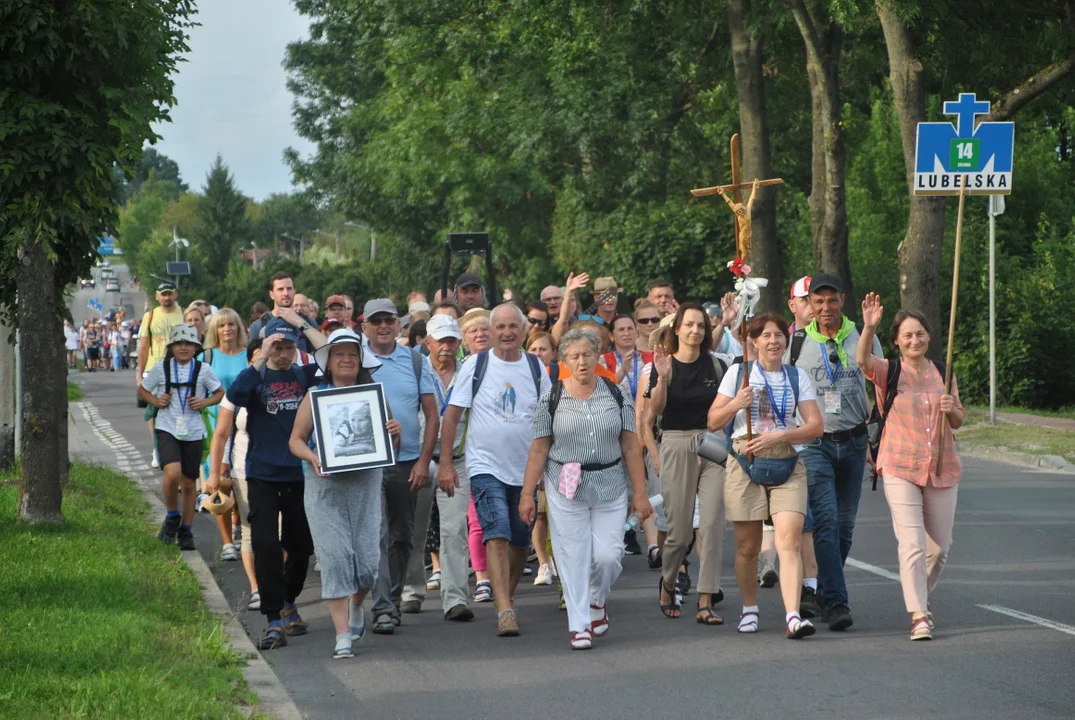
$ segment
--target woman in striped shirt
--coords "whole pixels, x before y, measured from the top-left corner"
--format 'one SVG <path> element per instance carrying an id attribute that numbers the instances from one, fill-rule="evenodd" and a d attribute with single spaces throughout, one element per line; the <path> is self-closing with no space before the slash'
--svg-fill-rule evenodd
<path id="1" fill-rule="evenodd" d="M 898 545 L 901 583 L 907 611 L 912 614 L 910 640 L 931 640 L 934 623 L 929 607 L 929 597 L 936 588 L 952 542 L 958 484 L 962 469 L 952 431 L 961 427 L 967 416 L 959 399 L 956 380 L 953 374 L 950 392 L 946 394 L 941 370 L 925 356 L 931 339 L 927 319 L 917 311 L 899 310 L 893 321 L 889 337 L 901 356 L 890 361 L 871 355 L 872 338 L 884 314 L 879 296 L 869 293 L 862 303 L 864 325 L 856 358 L 866 377 L 873 381 L 879 403 L 887 396 L 891 363 L 898 363 L 897 392 L 885 423 L 876 464 L 879 475 L 883 475 L 885 496 L 889 504 Z"/>
<path id="2" fill-rule="evenodd" d="M 559 355 L 570 371 L 570 375 L 542 394 L 534 414 L 534 438 L 529 453 L 519 511 L 524 522 L 532 523 L 536 514 L 535 491 L 544 478 L 554 551 L 565 597 L 573 649 L 590 649 L 593 635 L 604 635 L 609 627 L 606 599 L 622 568 L 624 521 L 628 512 L 627 483 L 629 478 L 634 490 L 634 510 L 641 522 L 654 512 L 646 496 L 644 463 L 636 432 L 633 401 L 611 381 L 595 376 L 600 346 L 597 337 L 589 330 L 575 328 L 564 335 L 559 345 Z"/>

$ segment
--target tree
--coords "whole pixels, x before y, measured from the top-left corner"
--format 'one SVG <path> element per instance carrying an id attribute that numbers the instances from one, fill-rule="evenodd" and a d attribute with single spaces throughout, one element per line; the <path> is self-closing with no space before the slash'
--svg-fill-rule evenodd
<path id="1" fill-rule="evenodd" d="M 193 6 L 189 0 L 129 0 L 123 3 L 6 3 L 0 11 L 0 75 L 5 81 L 0 92 L 0 126 L 3 130 L 0 169 L 0 310 L 24 329 L 21 345 L 24 395 L 23 440 L 18 516 L 24 522 L 61 522 L 62 460 L 68 456 L 60 426 L 66 424 L 66 388 L 60 363 L 63 350 L 60 318 L 63 288 L 90 268 L 98 236 L 114 229 L 121 190 L 112 171 L 117 164 L 133 175 L 145 141 L 157 139 L 151 125 L 168 118 L 167 105 L 173 101 L 171 75 L 185 46 Z"/>
<path id="2" fill-rule="evenodd" d="M 229 263 L 240 246 L 249 239 L 250 227 L 246 216 L 247 200 L 237 189 L 234 179 L 219 154 L 207 175 L 203 195 L 197 205 L 197 214 L 200 224 L 197 234 L 192 240 L 196 242 L 198 254 L 205 262 L 204 275 L 208 277 L 223 278 Z"/>
<path id="3" fill-rule="evenodd" d="M 117 167 L 117 178 L 122 187 L 121 198 L 125 202 L 141 191 L 143 183 L 151 179 L 174 183 L 177 194 L 188 190 L 187 184 L 182 181 L 178 164 L 172 159 L 150 146 L 143 149 L 141 162 L 137 166 L 134 173 L 129 179 L 123 170 Z"/>

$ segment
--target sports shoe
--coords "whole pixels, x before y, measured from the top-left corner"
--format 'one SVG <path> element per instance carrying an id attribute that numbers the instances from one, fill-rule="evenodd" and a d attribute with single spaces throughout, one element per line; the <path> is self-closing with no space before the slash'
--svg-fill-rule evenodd
<path id="1" fill-rule="evenodd" d="M 642 551 L 637 539 L 636 534 L 633 530 L 626 532 L 624 536 L 625 550 L 625 555 L 641 555 Z"/>
<path id="2" fill-rule="evenodd" d="M 518 621 L 516 613 L 513 607 L 497 612 L 497 635 L 500 637 L 514 637 L 520 634 Z"/>
<path id="3" fill-rule="evenodd" d="M 177 544 L 180 550 L 185 551 L 191 551 L 196 550 L 194 542 L 193 534 L 191 530 L 183 527 L 180 527 L 178 531 L 177 540 Z"/>
<path id="4" fill-rule="evenodd" d="M 525 566 L 523 570 L 523 574 L 524 576 L 528 576 L 533 574 L 533 569 L 528 566 Z"/>
<path id="5" fill-rule="evenodd" d="M 480 580 L 477 584 L 472 600 L 476 603 L 483 603 L 492 602 L 493 596 L 491 582 L 487 580 Z"/>
<path id="6" fill-rule="evenodd" d="M 544 585 L 552 585 L 553 582 L 551 569 L 548 564 L 541 564 L 533 583 L 535 586 Z"/>
<path id="7" fill-rule="evenodd" d="M 688 570 L 688 565 L 686 561 L 684 561 L 682 570 L 678 573 L 675 585 L 677 594 L 682 598 L 688 596 L 690 592 L 691 581 Z"/>
<path id="8" fill-rule="evenodd" d="M 161 528 L 158 534 L 158 538 L 164 543 L 169 544 L 176 542 L 177 535 L 181 524 L 181 519 L 179 515 L 172 517 L 166 517 L 162 524 Z"/>
<path id="9" fill-rule="evenodd" d="M 420 613 L 422 607 L 421 602 L 414 600 L 410 600 L 406 601 L 403 601 L 400 606 L 400 612 L 408 614 L 416 614 Z"/>
<path id="10" fill-rule="evenodd" d="M 648 557 L 648 567 L 653 570 L 660 570 L 662 567 L 662 554 L 657 545 L 651 545 L 648 549 L 647 553 Z"/>
<path id="11" fill-rule="evenodd" d="M 817 601 L 815 590 L 807 586 L 803 586 L 801 594 L 800 606 L 799 610 L 800 614 L 803 619 L 812 619 L 821 615 L 821 611 Z"/>
<path id="12" fill-rule="evenodd" d="M 204 512 L 208 512 L 208 508 L 205 502 L 209 499 L 209 495 L 205 493 L 200 493 L 196 499 L 196 511 Z"/>
<path id="13" fill-rule="evenodd" d="M 361 641 L 366 633 L 366 621 L 364 609 L 361 604 L 356 605 L 352 602 L 348 602 L 349 619 L 348 623 L 352 641 Z"/>
<path id="14" fill-rule="evenodd" d="M 767 560 L 763 561 L 759 560 L 760 567 L 758 577 L 760 586 L 764 588 L 771 588 L 777 584 L 779 577 L 773 565 Z"/>
<path id="15" fill-rule="evenodd" d="M 154 448 L 151 459 L 151 464 L 150 462 L 152 468 L 159 468 L 160 464 L 158 451 Z"/>
<path id="16" fill-rule="evenodd" d="M 233 544 L 239 544 L 241 541 L 241 525 L 237 524 L 233 525 L 232 532 L 232 540 Z"/>
<path id="17" fill-rule="evenodd" d="M 470 621 L 474 619 L 474 613 L 465 604 L 458 604 L 449 609 L 445 614 L 445 620 L 460 622 Z"/>
<path id="18" fill-rule="evenodd" d="M 261 599 L 259 591 L 253 591 L 248 602 L 247 609 L 253 611 L 260 610 L 261 606 Z"/>
<path id="19" fill-rule="evenodd" d="M 849 628 L 853 625 L 853 619 L 847 604 L 838 603 L 831 606 L 827 606 L 822 614 L 822 619 L 828 624 L 830 631 L 843 631 Z"/>
<path id="20" fill-rule="evenodd" d="M 221 560 L 230 562 L 233 561 L 238 561 L 240 558 L 240 553 L 238 548 L 232 542 L 224 545 L 221 551 Z"/>

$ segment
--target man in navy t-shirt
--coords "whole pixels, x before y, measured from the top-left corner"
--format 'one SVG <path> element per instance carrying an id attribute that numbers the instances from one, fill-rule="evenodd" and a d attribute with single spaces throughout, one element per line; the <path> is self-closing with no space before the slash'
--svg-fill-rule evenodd
<path id="1" fill-rule="evenodd" d="M 261 598 L 261 610 L 270 624 L 258 645 L 262 651 L 287 645 L 286 636 L 304 635 L 309 627 L 300 617 L 294 604 L 303 587 L 313 549 L 313 544 L 304 508 L 304 480 L 302 462 L 289 451 L 288 444 L 298 408 L 307 390 L 315 384 L 316 365 L 293 366 L 298 331 L 285 321 L 277 317 L 268 324 L 261 352 L 253 365 L 243 370 L 229 388 L 226 397 L 236 407 L 247 408 L 247 430 L 251 440 L 246 463 L 250 525 L 255 561 L 255 574 Z M 216 436 L 227 439 L 234 420 L 234 412 L 221 407 L 213 445 L 212 470 L 208 484 L 211 493 L 217 488 L 223 444 Z M 282 534 L 278 525 L 278 517 L 282 517 Z M 285 548 L 288 554 L 286 564 L 283 555 Z"/>

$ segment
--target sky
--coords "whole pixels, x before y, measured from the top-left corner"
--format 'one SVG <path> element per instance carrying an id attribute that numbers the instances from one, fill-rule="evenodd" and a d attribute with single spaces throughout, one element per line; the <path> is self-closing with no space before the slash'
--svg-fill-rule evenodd
<path id="1" fill-rule="evenodd" d="M 188 62 L 180 63 L 175 80 L 176 107 L 171 109 L 172 123 L 162 123 L 155 129 L 163 138 L 155 148 L 177 162 L 183 179 L 194 190 L 202 189 L 208 171 L 219 152 L 230 169 L 241 192 L 259 201 L 274 192 L 288 192 L 293 188 L 290 173 L 283 160 L 283 151 L 290 145 L 306 156 L 314 151 L 312 145 L 299 137 L 292 126 L 291 111 L 292 96 L 286 88 L 286 74 L 282 66 L 287 43 L 308 37 L 308 23 L 287 0 L 199 0 L 197 22 L 202 24 L 190 30 Z"/>

